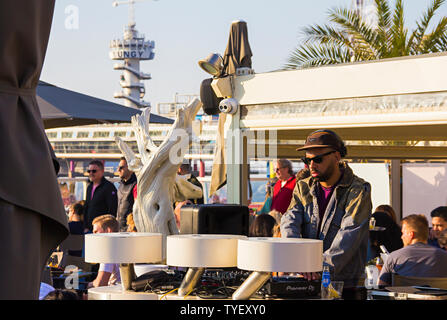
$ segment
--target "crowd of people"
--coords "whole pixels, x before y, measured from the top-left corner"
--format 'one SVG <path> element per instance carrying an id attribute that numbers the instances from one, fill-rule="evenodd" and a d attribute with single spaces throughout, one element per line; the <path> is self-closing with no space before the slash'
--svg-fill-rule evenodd
<path id="1" fill-rule="evenodd" d="M 319 239 L 323 241 L 323 264 L 329 267 L 331 279 L 344 282 L 344 289 L 358 286 L 364 275 L 367 262 L 372 258 L 380 257 L 384 250 L 388 254 L 380 273 L 379 285 L 392 285 L 392 275 L 436 277 L 447 277 L 447 206 L 436 207 L 431 213 L 431 229 L 426 217 L 421 214 L 412 214 L 399 221 L 391 205 L 383 204 L 372 210 L 371 184 L 354 174 L 348 163 L 342 160 L 347 154 L 346 143 L 332 130 L 317 130 L 308 136 L 304 145 L 296 150 L 305 152 L 303 159 L 304 168 L 294 174 L 291 160 L 281 159 L 275 161 L 275 178 L 266 183 L 266 199 L 249 226 L 249 237 L 283 237 Z M 90 180 L 85 201 L 73 204 L 69 211 L 69 231 L 74 234 L 128 231 L 137 231 L 132 216 L 132 208 L 136 195 L 136 175 L 129 170 L 125 158 L 121 158 L 118 169 L 121 182 L 118 189 L 104 178 L 104 168 L 101 161 L 92 161 L 87 169 Z M 119 282 L 119 272 L 117 264 L 100 264 L 96 279 L 89 283 L 89 287 L 109 285 Z M 188 164 L 182 164 L 177 173 L 202 188 L 201 184 L 192 173 Z M 203 204 L 203 198 L 189 200 L 173 204 L 178 227 L 180 222 L 180 210 L 182 206 L 193 204 Z M 321 279 L 321 272 L 311 272 L 298 275 L 309 280 Z M 370 228 L 370 218 L 375 220 L 374 228 Z"/>
<path id="2" fill-rule="evenodd" d="M 392 275 L 397 274 L 402 276 L 423 277 L 447 277 L 447 251 L 441 249 L 437 241 L 435 246 L 428 243 L 429 235 L 429 226 L 427 218 L 421 214 L 413 214 L 407 216 L 402 219 L 402 235 L 403 247 L 390 253 L 383 265 L 379 277 L 379 285 L 392 285 Z M 443 207 L 443 210 L 447 210 L 447 207 Z"/>

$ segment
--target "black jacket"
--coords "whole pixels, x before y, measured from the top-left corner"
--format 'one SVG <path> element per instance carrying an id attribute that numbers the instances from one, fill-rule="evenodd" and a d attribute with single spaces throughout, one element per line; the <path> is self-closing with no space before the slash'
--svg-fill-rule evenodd
<path id="1" fill-rule="evenodd" d="M 107 180 L 103 177 L 100 184 L 96 188 L 92 199 L 91 194 L 93 186 L 92 181 L 87 188 L 86 200 L 85 205 L 85 212 L 84 219 L 85 227 L 92 231 L 92 223 L 93 219 L 99 216 L 106 214 L 110 214 L 116 217 L 117 207 L 118 202 L 117 199 L 117 191 L 113 183 Z"/>
<path id="2" fill-rule="evenodd" d="M 133 208 L 134 201 L 133 190 L 134 187 L 137 183 L 137 179 L 135 173 L 132 173 L 131 177 L 126 182 L 122 181 L 118 189 L 118 200 L 117 219 L 119 223 L 121 233 L 127 231 L 127 218 L 128 214 L 132 212 Z"/>
<path id="3" fill-rule="evenodd" d="M 382 231 L 370 231 L 371 251 L 373 257 L 379 256 L 381 252 L 380 245 L 384 245 L 389 252 L 392 252 L 403 247 L 403 243 L 401 237 L 402 233 L 400 228 L 387 213 L 378 211 L 372 214 L 376 221 L 376 227 L 385 227 L 386 229 Z"/>

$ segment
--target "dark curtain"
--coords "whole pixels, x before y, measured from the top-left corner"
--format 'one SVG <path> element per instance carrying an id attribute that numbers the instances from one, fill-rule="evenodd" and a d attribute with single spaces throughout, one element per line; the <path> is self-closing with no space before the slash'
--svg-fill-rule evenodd
<path id="1" fill-rule="evenodd" d="M 247 25 L 245 21 L 236 21 L 231 24 L 230 33 L 228 43 L 225 51 L 223 60 L 224 66 L 224 72 L 227 74 L 234 74 L 237 68 L 243 67 L 247 67 L 251 68 L 252 64 L 251 60 L 252 54 L 248 39 L 248 34 Z"/>
<path id="2" fill-rule="evenodd" d="M 0 149 L 2 154 L 0 158 L 0 241 L 2 256 L 0 275 L 0 299 L 38 299 L 41 273 L 51 253 L 68 235 L 68 225 L 56 176 L 59 166 L 45 134 L 42 120 L 36 100 L 36 89 L 42 68 L 47 47 L 54 9 L 54 0 L 1 0 L 0 6 Z"/>

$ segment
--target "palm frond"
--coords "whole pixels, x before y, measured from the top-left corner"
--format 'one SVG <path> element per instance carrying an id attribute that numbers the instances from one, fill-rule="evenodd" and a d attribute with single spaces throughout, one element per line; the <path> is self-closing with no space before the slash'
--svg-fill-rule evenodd
<path id="1" fill-rule="evenodd" d="M 425 13 L 421 18 L 421 20 L 416 22 L 417 27 L 414 31 L 410 37 L 409 42 L 412 46 L 413 52 L 426 53 L 427 45 L 423 46 L 424 38 L 426 35 L 430 22 L 434 16 L 437 10 L 441 7 L 445 0 L 434 0 Z M 439 31 L 442 29 L 438 29 L 439 23 L 436 29 Z"/>
<path id="2" fill-rule="evenodd" d="M 407 36 L 408 32 L 405 26 L 403 0 L 396 0 L 395 8 L 393 14 L 393 21 L 391 30 L 392 36 L 392 49 L 386 57 L 391 57 L 404 56 L 409 54 L 410 50 L 407 44 Z"/>
<path id="3" fill-rule="evenodd" d="M 447 34 L 445 34 L 445 35 L 437 40 L 436 47 L 438 51 L 437 52 L 447 51 Z"/>
<path id="4" fill-rule="evenodd" d="M 342 47 L 337 47 L 325 44 L 316 45 L 310 44 L 306 44 L 301 46 L 294 51 L 288 59 L 288 63 L 284 67 L 284 69 L 299 69 L 318 66 L 335 64 L 342 63 L 346 63 L 351 61 L 351 54 L 346 48 Z"/>
<path id="5" fill-rule="evenodd" d="M 387 52 L 389 52 L 392 45 L 392 36 L 391 32 L 392 22 L 391 16 L 392 16 L 390 8 L 388 4 L 387 0 L 375 0 L 377 20 L 378 22 L 376 31 L 378 36 L 377 42 L 380 43 L 380 47 L 378 50 L 380 56 L 385 56 Z"/>
<path id="6" fill-rule="evenodd" d="M 387 30 L 391 28 L 391 11 L 389 6 L 387 0 L 375 0 L 376 8 L 376 12 L 378 20 L 378 28 L 382 30 Z"/>
<path id="7" fill-rule="evenodd" d="M 304 68 L 323 65 L 376 59 L 443 51 L 447 51 L 447 17 L 442 17 L 436 26 L 429 32 L 429 27 L 437 11 L 447 0 L 433 0 L 430 6 L 425 11 L 421 18 L 416 24 L 417 28 L 409 34 L 408 30 L 405 25 L 403 0 L 395 0 L 395 5 L 392 11 L 389 4 L 391 0 L 375 0 L 377 26 L 371 26 L 362 19 L 360 12 L 343 8 L 334 8 L 329 11 L 329 23 L 324 25 L 316 25 L 303 28 L 303 40 L 300 46 L 293 51 L 284 67 L 288 69 Z"/>
<path id="8" fill-rule="evenodd" d="M 349 47 L 356 53 L 362 56 L 375 57 L 377 56 L 377 49 L 381 47 L 377 42 L 378 36 L 374 29 L 365 23 L 362 19 L 354 10 L 340 9 L 335 9 L 331 11 L 329 17 L 332 22 L 338 25 L 343 32 L 350 35 L 349 40 Z"/>
<path id="9" fill-rule="evenodd" d="M 338 46 L 342 46 L 344 45 L 349 47 L 350 43 L 349 39 L 345 32 L 341 32 L 333 27 L 326 25 L 320 26 L 319 24 L 314 26 L 310 26 L 304 28 L 302 33 L 304 37 L 304 43 L 310 43 L 314 42 L 319 43 L 332 44 Z"/>
<path id="10" fill-rule="evenodd" d="M 439 50 L 439 48 L 437 45 L 439 41 L 439 39 L 443 39 L 446 35 L 447 31 L 447 17 L 443 17 L 441 20 L 431 33 L 427 35 L 423 38 L 419 47 L 419 51 L 418 54 L 424 53 L 444 51 L 445 50 Z"/>

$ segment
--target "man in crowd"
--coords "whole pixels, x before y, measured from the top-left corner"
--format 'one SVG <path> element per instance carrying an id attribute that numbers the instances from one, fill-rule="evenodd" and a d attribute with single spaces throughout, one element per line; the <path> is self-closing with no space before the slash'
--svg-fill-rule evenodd
<path id="1" fill-rule="evenodd" d="M 398 274 L 402 276 L 427 277 L 447 277 L 447 252 L 433 246 L 427 244 L 429 230 L 427 218 L 423 215 L 417 215 L 413 214 L 406 217 L 402 220 L 402 239 L 404 247 L 390 253 L 383 266 L 379 278 L 379 285 L 392 285 L 392 274 Z"/>
<path id="2" fill-rule="evenodd" d="M 101 263 L 99 267 L 97 277 L 93 281 L 88 284 L 88 288 L 94 287 L 107 286 L 113 285 L 120 282 L 120 278 L 119 265 L 114 263 Z M 93 233 L 111 233 L 119 231 L 119 224 L 115 217 L 111 215 L 106 214 L 95 218 L 92 223 L 93 225 Z"/>
<path id="3" fill-rule="evenodd" d="M 104 166 L 102 162 L 98 160 L 94 160 L 89 163 L 87 171 L 89 175 L 90 183 L 87 189 L 84 214 L 85 232 L 92 232 L 92 222 L 96 217 L 107 213 L 116 216 L 117 208 L 117 191 L 114 185 L 104 177 Z"/>
<path id="4" fill-rule="evenodd" d="M 430 212 L 432 225 L 431 234 L 429 235 L 428 244 L 429 244 L 439 248 L 438 238 L 443 230 L 447 230 L 447 206 L 439 206 Z"/>
<path id="5" fill-rule="evenodd" d="M 346 156 L 347 151 L 344 143 L 335 132 L 328 130 L 317 130 L 308 136 L 304 146 L 296 150 L 305 150 L 305 156 L 302 160 L 310 172 L 310 176 L 297 181 L 290 208 L 283 216 L 281 220 L 281 236 L 310 238 L 323 240 L 323 264 L 329 266 L 331 273 L 331 279 L 343 281 L 346 288 L 357 286 L 359 279 L 363 274 L 366 262 L 369 231 L 368 225 L 372 209 L 370 184 L 355 175 L 347 163 L 341 162 L 342 158 Z M 302 273 L 307 280 L 322 278 L 320 273 Z"/>
<path id="6" fill-rule="evenodd" d="M 276 176 L 278 179 L 273 188 L 273 194 L 272 199 L 271 210 L 275 210 L 283 214 L 286 212 L 289 207 L 292 198 L 293 192 L 296 182 L 296 177 L 293 172 L 292 164 L 289 160 L 285 159 L 279 159 L 276 161 L 275 168 Z"/>
<path id="7" fill-rule="evenodd" d="M 137 183 L 137 179 L 135 173 L 129 170 L 125 157 L 121 157 L 119 164 L 118 171 L 121 182 L 118 188 L 118 198 L 117 219 L 119 223 L 119 229 L 122 233 L 127 231 L 127 216 L 131 213 L 133 209 L 134 201 L 133 189 Z"/>

